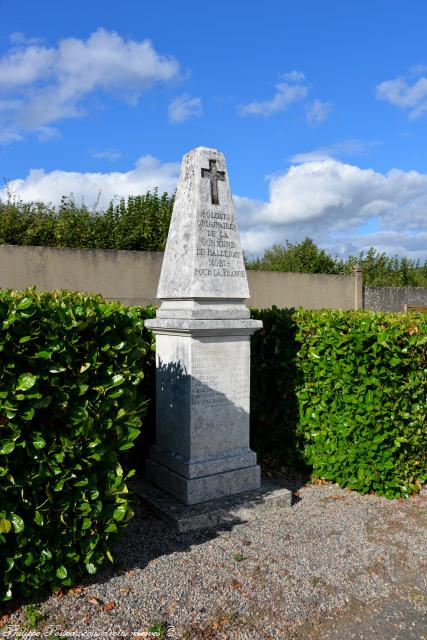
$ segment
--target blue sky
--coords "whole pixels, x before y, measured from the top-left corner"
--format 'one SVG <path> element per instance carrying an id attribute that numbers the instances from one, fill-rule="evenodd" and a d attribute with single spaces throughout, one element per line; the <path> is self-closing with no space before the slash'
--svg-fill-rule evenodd
<path id="1" fill-rule="evenodd" d="M 200 2 L 167 0 L 158 3 L 124 0 L 120 3 L 92 1 L 0 0 L 0 177 L 18 197 L 56 202 L 68 193 L 92 206 L 100 192 L 101 206 L 111 198 L 154 188 L 173 191 L 182 154 L 196 146 L 213 146 L 225 152 L 243 244 L 248 253 L 258 253 L 275 242 L 300 241 L 307 235 L 334 254 L 358 253 L 372 245 L 388 253 L 427 259 L 427 47 L 426 42 L 427 4 L 421 0 L 315 0 L 285 0 Z"/>

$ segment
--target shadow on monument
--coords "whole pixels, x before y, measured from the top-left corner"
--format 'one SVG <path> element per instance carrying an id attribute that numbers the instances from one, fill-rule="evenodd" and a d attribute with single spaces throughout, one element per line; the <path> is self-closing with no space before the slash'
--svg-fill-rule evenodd
<path id="1" fill-rule="evenodd" d="M 229 390 L 224 394 L 187 373 L 181 363 L 160 364 L 157 374 L 157 396 L 160 403 L 169 409 L 167 423 L 162 425 L 150 457 L 171 471 L 179 475 L 194 478 L 213 475 L 236 470 L 244 472 L 254 466 L 254 455 L 249 448 L 248 412 L 241 406 L 231 401 L 228 396 Z M 208 513 L 214 510 L 230 511 L 230 518 L 221 518 L 236 523 L 243 521 L 235 517 L 236 505 L 243 499 L 246 510 L 257 509 L 279 488 L 295 491 L 303 484 L 301 474 L 292 473 L 288 479 L 283 473 L 274 485 L 269 478 L 264 477 L 262 490 L 248 493 L 249 486 L 245 482 L 231 495 L 212 499 L 192 506 L 182 505 L 181 501 L 167 495 L 175 491 L 165 491 L 165 501 L 158 494 L 156 500 L 169 509 L 174 517 L 185 509 L 187 517 Z M 193 414 L 193 431 L 190 457 L 190 431 L 184 427 L 183 422 L 189 423 L 191 410 Z M 144 476 L 144 469 L 140 461 L 136 466 L 138 470 L 134 485 Z M 267 443 L 275 442 L 270 433 Z M 189 472 L 189 458 L 191 458 L 191 472 Z M 272 405 L 268 402 L 267 406 L 271 409 Z M 159 485 L 165 487 L 164 481 Z M 190 394 L 190 386 L 194 390 Z"/>
<path id="2" fill-rule="evenodd" d="M 251 338 L 250 444 L 252 449 L 257 452 L 258 460 L 264 473 L 278 484 L 292 491 L 294 503 L 299 501 L 298 490 L 308 481 L 311 469 L 304 463 L 302 436 L 298 432 L 299 415 L 297 395 L 297 389 L 301 383 L 301 373 L 297 365 L 297 357 L 299 345 L 296 339 L 297 328 L 293 318 L 294 309 L 282 310 L 280 314 L 274 310 L 252 310 L 252 317 L 263 320 L 264 327 Z M 139 440 L 133 454 L 132 464 L 138 471 L 139 478 L 144 474 L 144 461 L 148 454 L 149 448 L 155 440 L 155 365 L 153 353 L 146 381 L 149 396 L 153 398 L 148 415 L 143 424 L 143 436 Z M 190 378 L 179 364 L 161 367 L 159 379 L 161 393 L 170 393 L 169 401 L 177 407 L 184 395 L 183 391 Z M 229 424 L 242 413 L 242 408 L 234 405 L 229 408 Z M 211 391 L 208 386 L 198 382 L 205 397 L 209 397 Z M 216 399 L 221 405 L 221 398 L 215 390 Z M 167 384 L 170 392 L 166 392 Z"/>
<path id="3" fill-rule="evenodd" d="M 252 310 L 251 317 L 263 320 L 264 327 L 251 337 L 250 421 L 250 446 L 256 453 L 263 473 L 275 478 L 293 492 L 293 503 L 298 501 L 297 490 L 309 480 L 311 468 L 304 462 L 302 437 L 298 432 L 299 412 L 296 391 L 301 382 L 301 373 L 297 367 L 297 356 L 299 345 L 296 339 L 296 325 L 293 319 L 294 309 L 282 310 L 280 317 L 272 310 Z M 151 398 L 146 414 L 143 419 L 142 433 L 135 443 L 135 447 L 125 455 L 125 467 L 135 468 L 139 477 L 143 477 L 145 473 L 145 464 L 150 448 L 156 442 L 156 384 L 155 355 L 153 350 L 149 355 L 142 389 L 145 396 Z M 178 403 L 177 392 L 179 386 L 183 384 L 182 369 L 175 366 L 168 373 L 163 368 L 162 377 L 162 388 L 167 378 L 172 381 L 172 396 Z"/>
<path id="4" fill-rule="evenodd" d="M 247 375 L 243 370 L 237 371 L 230 378 L 229 371 L 222 371 L 223 361 L 219 363 L 213 362 L 212 371 L 208 374 L 210 382 L 200 380 L 197 376 L 188 374 L 185 368 L 180 362 L 166 363 L 161 362 L 157 370 L 157 379 L 158 425 L 155 450 L 163 450 L 164 464 L 173 471 L 191 478 L 213 475 L 244 467 L 255 466 L 255 454 L 249 450 L 249 411 Z M 236 366 L 234 362 L 229 362 L 229 369 Z"/>

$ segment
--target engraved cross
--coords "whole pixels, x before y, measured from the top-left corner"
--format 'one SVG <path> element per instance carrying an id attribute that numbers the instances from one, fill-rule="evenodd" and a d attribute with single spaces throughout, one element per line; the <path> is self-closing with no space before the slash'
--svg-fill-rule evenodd
<path id="1" fill-rule="evenodd" d="M 212 204 L 219 204 L 218 189 L 218 180 L 223 181 L 225 180 L 225 171 L 218 171 L 216 167 L 216 160 L 209 159 L 209 169 L 202 168 L 201 173 L 202 177 L 207 177 L 210 179 L 211 193 L 211 198 Z"/>

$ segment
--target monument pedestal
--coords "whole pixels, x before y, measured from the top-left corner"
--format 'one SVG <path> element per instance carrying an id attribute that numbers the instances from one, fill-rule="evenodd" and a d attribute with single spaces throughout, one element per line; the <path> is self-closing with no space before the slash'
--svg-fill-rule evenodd
<path id="1" fill-rule="evenodd" d="M 212 319 L 155 318 L 146 325 L 156 333 L 157 382 L 156 395 L 157 401 L 156 442 L 146 463 L 147 479 L 185 503 L 190 505 L 258 488 L 260 484 L 260 469 L 256 462 L 256 455 L 249 447 L 249 414 L 250 336 L 261 324 L 248 318 Z"/>

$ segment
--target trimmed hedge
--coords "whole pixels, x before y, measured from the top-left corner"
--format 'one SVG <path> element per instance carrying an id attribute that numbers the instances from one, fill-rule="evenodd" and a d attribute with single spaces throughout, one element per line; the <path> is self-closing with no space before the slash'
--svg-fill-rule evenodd
<path id="1" fill-rule="evenodd" d="M 296 435 L 299 413 L 296 392 L 298 384 L 297 356 L 299 348 L 296 338 L 297 325 L 294 318 L 295 312 L 291 310 L 280 310 L 274 308 L 262 310 L 251 309 L 251 317 L 262 320 L 263 328 L 251 337 L 251 367 L 250 392 L 251 406 L 250 412 L 251 430 L 251 446 L 263 458 L 268 457 L 283 465 L 299 466 L 304 465 L 301 440 Z"/>
<path id="2" fill-rule="evenodd" d="M 0 600 L 8 600 L 19 595 L 31 596 L 45 588 L 55 589 L 71 585 L 83 572 L 94 573 L 105 559 L 112 559 L 110 548 L 115 535 L 132 514 L 127 495 L 126 480 L 132 473 L 125 475 L 119 461 L 138 436 L 148 400 L 143 372 L 152 367 L 151 337 L 143 327 L 143 318 L 154 314 L 151 309 L 125 308 L 117 303 L 106 303 L 101 297 L 63 292 L 48 294 L 28 290 L 24 292 L 0 291 Z"/>
<path id="3" fill-rule="evenodd" d="M 303 461 L 312 467 L 315 475 L 363 493 L 374 491 L 389 498 L 405 496 L 417 491 L 427 478 L 427 317 L 420 314 L 396 314 L 338 311 L 279 310 L 274 308 L 269 310 L 253 311 L 253 317 L 263 320 L 264 329 L 253 336 L 252 347 L 252 411 L 253 441 L 258 450 L 284 464 Z"/>

